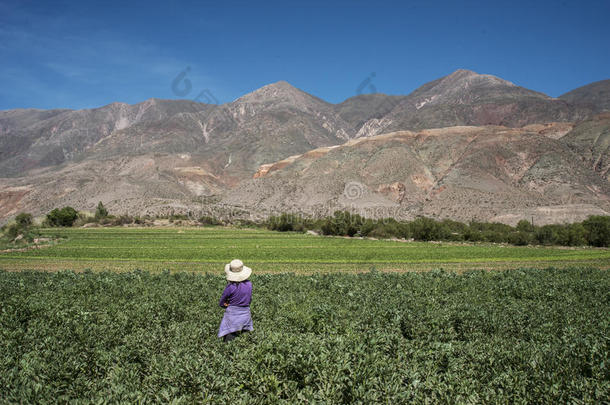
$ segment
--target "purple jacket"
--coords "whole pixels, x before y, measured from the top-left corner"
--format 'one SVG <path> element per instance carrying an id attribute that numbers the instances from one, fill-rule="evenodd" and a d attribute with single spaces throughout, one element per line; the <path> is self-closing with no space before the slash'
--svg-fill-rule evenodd
<path id="1" fill-rule="evenodd" d="M 224 304 L 227 303 L 231 306 L 247 307 L 250 305 L 252 294 L 252 284 L 250 280 L 247 280 L 242 282 L 229 282 L 225 288 L 220 299 L 219 304 L 221 308 L 226 308 Z"/>

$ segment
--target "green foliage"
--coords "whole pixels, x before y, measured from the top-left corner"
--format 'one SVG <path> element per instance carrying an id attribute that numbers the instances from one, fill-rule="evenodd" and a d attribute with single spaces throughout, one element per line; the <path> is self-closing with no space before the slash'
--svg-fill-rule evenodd
<path id="1" fill-rule="evenodd" d="M 517 231 L 519 232 L 514 232 L 509 235 L 509 239 L 508 239 L 510 243 L 518 246 L 522 246 L 530 244 L 533 240 L 532 234 L 528 232 L 522 231 Z"/>
<path id="2" fill-rule="evenodd" d="M 534 231 L 534 227 L 533 224 L 526 220 L 520 220 L 516 226 L 516 230 L 520 232 L 524 232 L 528 233 Z"/>
<path id="3" fill-rule="evenodd" d="M 223 221 L 211 216 L 203 216 L 198 220 L 201 225 L 215 226 L 228 224 L 243 228 L 265 228 L 273 231 L 286 232 L 304 232 L 308 230 L 314 230 L 325 235 L 358 237 L 414 239 L 420 241 L 455 241 L 506 243 L 522 246 L 532 244 L 574 246 L 590 245 L 607 247 L 610 242 L 610 217 L 602 216 L 592 217 L 583 223 L 537 226 L 526 220 L 520 220 L 516 227 L 499 223 L 489 223 L 472 221 L 468 224 L 448 219 L 438 220 L 425 217 L 419 217 L 412 221 L 399 221 L 393 218 L 370 219 L 347 211 L 336 211 L 329 217 L 318 219 L 305 218 L 299 214 L 284 213 L 269 217 L 264 223 L 241 219 Z M 146 219 L 124 215 L 117 217 L 109 215 L 98 221 L 103 225 L 146 224 Z M 168 216 L 170 222 L 179 225 L 193 215 L 172 214 Z M 87 220 L 81 223 L 91 222 Z"/>
<path id="4" fill-rule="evenodd" d="M 106 218 L 109 214 L 108 210 L 105 207 L 102 202 L 103 201 L 99 201 L 95 213 L 95 219 L 98 220 L 103 219 L 101 218 Z"/>
<path id="5" fill-rule="evenodd" d="M 287 232 L 292 231 L 301 232 L 305 231 L 307 226 L 305 221 L 301 215 L 283 213 L 279 216 L 271 216 L 267 221 L 266 225 L 267 229 L 277 231 L 283 232 Z"/>
<path id="6" fill-rule="evenodd" d="M 427 241 L 436 240 L 446 240 L 450 233 L 447 226 L 432 219 L 424 217 L 419 217 L 410 224 L 412 235 L 415 240 Z"/>
<path id="7" fill-rule="evenodd" d="M 384 218 L 377 221 L 368 220 L 361 219 L 360 231 L 358 233 L 362 236 L 366 236 L 378 238 L 409 238 L 411 234 L 411 230 L 409 224 L 405 222 L 399 222 L 392 218 Z M 369 221 L 373 222 L 368 226 L 372 225 L 372 229 L 367 233 L 365 226 Z"/>
<path id="8" fill-rule="evenodd" d="M 447 239 L 450 240 L 459 241 L 464 240 L 464 234 L 468 229 L 468 225 L 460 222 L 448 219 L 444 219 L 440 225 L 444 230 Z"/>
<path id="9" fill-rule="evenodd" d="M 200 224 L 205 225 L 215 226 L 218 225 L 222 225 L 222 222 L 219 220 L 213 217 L 209 216 L 203 216 L 198 220 Z"/>
<path id="10" fill-rule="evenodd" d="M 587 240 L 590 245 L 600 247 L 606 247 L 610 246 L 610 216 L 591 216 L 582 223 L 587 233 Z"/>
<path id="11" fill-rule="evenodd" d="M 21 213 L 16 216 L 15 221 L 2 227 L 2 237 L 0 241 L 0 246 L 7 242 L 15 248 L 15 243 L 22 244 L 33 241 L 33 239 L 37 232 L 35 230 L 32 224 L 32 215 L 28 213 Z"/>
<path id="12" fill-rule="evenodd" d="M 54 209 L 47 215 L 46 222 L 49 226 L 62 227 L 68 227 L 72 226 L 78 217 L 78 212 L 72 207 L 67 206 L 60 209 Z"/>
<path id="13" fill-rule="evenodd" d="M 21 213 L 16 216 L 15 221 L 18 226 L 23 229 L 28 227 L 32 225 L 33 219 L 32 214 L 28 213 Z"/>
<path id="14" fill-rule="evenodd" d="M 122 273 L 0 273 L 0 337 L 0 398 L 7 403 L 214 403 L 223 404 L 344 403 L 604 403 L 610 396 L 608 361 L 610 354 L 607 332 L 610 328 L 610 272 L 587 268 L 549 269 L 539 271 L 528 269 L 499 272 L 472 271 L 460 276 L 440 270 L 427 273 L 388 274 L 374 271 L 365 274 L 300 276 L 255 274 L 252 310 L 255 330 L 225 345 L 215 336 L 223 313 L 216 302 L 225 284 L 223 277 L 165 273 L 154 275 L 144 272 Z"/>
<path id="15" fill-rule="evenodd" d="M 499 223 L 471 222 L 467 224 L 447 219 L 440 221 L 425 217 L 419 217 L 413 221 L 398 221 L 392 218 L 385 218 L 376 220 L 363 218 L 359 215 L 344 211 L 336 211 L 333 216 L 317 221 L 305 221 L 295 214 L 284 214 L 272 217 L 267 221 L 266 226 L 269 230 L 286 231 L 316 229 L 325 235 L 350 236 L 362 236 L 378 238 L 411 238 L 422 241 L 456 241 L 509 243 L 521 246 L 531 244 L 577 246 L 588 244 L 595 246 L 607 246 L 610 241 L 610 217 L 605 216 L 593 217 L 582 223 L 559 225 L 547 225 L 539 227 L 526 220 L 520 220 L 516 227 Z"/>
<path id="16" fill-rule="evenodd" d="M 354 236 L 360 233 L 360 229 L 366 220 L 362 216 L 345 211 L 335 211 L 332 217 L 325 218 L 320 229 L 324 235 Z"/>
<path id="17" fill-rule="evenodd" d="M 7 226 L 4 231 L 5 236 L 10 240 L 14 240 L 20 233 L 21 229 L 17 223 L 14 223 Z"/>
<path id="18" fill-rule="evenodd" d="M 557 238 L 555 244 L 559 245 L 570 246 L 582 246 L 587 244 L 586 235 L 586 230 L 584 226 L 580 223 L 575 223 L 564 226 L 558 230 Z"/>

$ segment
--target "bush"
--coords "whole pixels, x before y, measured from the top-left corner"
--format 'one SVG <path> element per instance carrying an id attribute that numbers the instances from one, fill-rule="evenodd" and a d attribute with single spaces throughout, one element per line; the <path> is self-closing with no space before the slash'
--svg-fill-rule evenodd
<path id="1" fill-rule="evenodd" d="M 394 236 L 397 231 L 395 227 L 391 224 L 385 224 L 380 222 L 376 224 L 376 225 L 368 234 L 369 237 L 380 238 L 389 238 Z"/>
<path id="2" fill-rule="evenodd" d="M 464 239 L 467 241 L 474 242 L 485 241 L 486 239 L 485 235 L 481 232 L 475 229 L 469 228 L 464 235 Z"/>
<path id="3" fill-rule="evenodd" d="M 298 215 L 284 213 L 279 216 L 273 216 L 268 219 L 267 224 L 267 229 L 283 232 L 294 231 L 303 232 L 305 229 L 304 220 Z"/>
<path id="4" fill-rule="evenodd" d="M 520 220 L 517 225 L 516 227 L 517 231 L 522 232 L 534 232 L 534 226 L 529 221 L 525 220 Z"/>
<path id="5" fill-rule="evenodd" d="M 222 225 L 222 222 L 215 218 L 210 216 L 203 216 L 197 221 L 203 225 Z"/>
<path id="6" fill-rule="evenodd" d="M 375 221 L 371 219 L 366 219 L 362 225 L 360 229 L 360 235 L 365 237 L 370 235 L 370 234 L 376 227 L 376 221 Z"/>
<path id="7" fill-rule="evenodd" d="M 557 240 L 553 243 L 566 246 L 582 246 L 587 244 L 587 240 L 586 238 L 587 232 L 585 228 L 582 223 L 575 223 L 562 227 L 563 231 L 559 234 L 565 234 L 565 239 L 562 240 L 560 236 L 558 236 Z"/>
<path id="8" fill-rule="evenodd" d="M 396 232 L 397 232 L 396 236 L 400 238 L 407 239 L 411 237 L 411 231 L 408 223 L 406 222 L 401 222 L 396 225 Z"/>
<path id="9" fill-rule="evenodd" d="M 325 219 L 322 225 L 321 230 L 323 234 L 328 235 L 349 236 L 353 236 L 360 232 L 360 230 L 365 221 L 364 218 L 357 214 L 352 214 L 346 211 L 336 211 L 333 216 Z"/>
<path id="10" fill-rule="evenodd" d="M 535 238 L 538 243 L 545 245 L 549 245 L 557 242 L 559 231 L 563 227 L 555 225 L 546 225 L 536 229 L 535 234 Z"/>
<path id="11" fill-rule="evenodd" d="M 99 201 L 98 205 L 95 212 L 95 219 L 98 220 L 103 219 L 101 218 L 106 218 L 109 214 L 107 210 L 104 206 L 102 202 L 103 201 Z"/>
<path id="12" fill-rule="evenodd" d="M 586 237 L 588 244 L 598 247 L 606 247 L 610 246 L 610 216 L 591 216 L 582 223 L 586 231 Z"/>
<path id="13" fill-rule="evenodd" d="M 533 241 L 533 237 L 531 233 L 526 232 L 522 231 L 518 231 L 520 232 L 515 232 L 509 235 L 509 242 L 512 244 L 519 246 L 524 246 L 529 244 Z"/>
<path id="14" fill-rule="evenodd" d="M 20 233 L 20 229 L 18 225 L 15 223 L 8 225 L 5 229 L 5 234 L 10 240 L 14 240 Z"/>
<path id="15" fill-rule="evenodd" d="M 460 236 L 464 235 L 467 229 L 468 229 L 468 225 L 464 224 L 464 223 L 448 219 L 444 219 L 441 223 L 450 233 L 450 238 L 454 239 L 455 234 L 456 235 L 460 235 Z M 459 239 L 463 239 L 461 236 Z"/>
<path id="16" fill-rule="evenodd" d="M 450 232 L 447 226 L 430 218 L 423 217 L 419 217 L 411 223 L 411 229 L 412 235 L 415 240 L 427 241 L 436 240 L 445 240 L 450 236 Z"/>
<path id="17" fill-rule="evenodd" d="M 78 217 L 78 212 L 72 207 L 67 206 L 60 209 L 53 209 L 48 215 L 47 213 L 46 222 L 49 226 L 58 227 L 68 227 L 72 226 Z"/>
<path id="18" fill-rule="evenodd" d="M 15 219 L 16 223 L 19 227 L 23 229 L 28 227 L 32 225 L 32 220 L 33 222 L 32 215 L 29 213 L 21 213 L 17 215 Z"/>
<path id="19" fill-rule="evenodd" d="M 480 236 L 483 238 L 479 240 L 495 243 L 502 243 L 507 242 L 507 235 L 504 234 L 500 232 L 491 230 L 486 230 L 482 232 L 481 231 Z"/>

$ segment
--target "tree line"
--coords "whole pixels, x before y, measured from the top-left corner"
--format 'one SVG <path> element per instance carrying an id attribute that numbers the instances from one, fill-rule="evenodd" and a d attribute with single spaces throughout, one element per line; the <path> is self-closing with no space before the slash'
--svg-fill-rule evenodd
<path id="1" fill-rule="evenodd" d="M 264 227 L 270 230 L 284 232 L 300 232 L 313 231 L 326 235 L 360 237 L 412 239 L 419 241 L 455 241 L 505 243 L 516 245 L 545 245 L 610 247 L 610 216 L 592 215 L 582 222 L 537 226 L 523 219 L 515 227 L 505 224 L 474 221 L 465 223 L 448 219 L 440 220 L 424 217 L 419 217 L 411 221 L 399 221 L 393 218 L 371 219 L 346 211 L 336 211 L 333 215 L 325 218 L 309 218 L 296 214 L 283 213 L 277 216 L 272 216 L 262 222 L 244 220 L 228 223 L 210 216 L 203 216 L 194 223 L 205 226 L 232 225 L 255 227 Z M 81 226 L 87 223 L 96 223 L 109 226 L 118 226 L 128 224 L 146 225 L 151 223 L 152 217 L 134 217 L 126 215 L 115 216 L 110 214 L 100 200 L 93 216 L 83 214 L 68 206 L 54 209 L 45 216 L 42 226 L 48 227 L 60 227 Z M 17 239 L 31 242 L 35 236 L 32 215 L 28 213 L 21 213 L 15 218 L 15 222 L 1 227 L 5 237 L 12 241 Z M 166 219 L 179 226 L 184 221 L 192 221 L 189 215 L 173 214 Z"/>
<path id="2" fill-rule="evenodd" d="M 393 218 L 371 219 L 345 211 L 337 211 L 331 216 L 321 219 L 304 218 L 298 215 L 285 213 L 278 216 L 271 216 L 266 223 L 266 227 L 271 230 L 304 232 L 310 230 L 327 235 L 358 237 L 394 238 L 424 241 L 457 241 L 506 243 L 516 245 L 527 245 L 531 244 L 544 245 L 579 246 L 587 245 L 607 248 L 610 244 L 610 216 L 591 216 L 582 222 L 536 226 L 526 220 L 520 220 L 515 227 L 505 224 L 473 221 L 464 223 L 448 219 L 440 220 L 424 217 L 419 217 L 411 221 L 399 221 Z"/>

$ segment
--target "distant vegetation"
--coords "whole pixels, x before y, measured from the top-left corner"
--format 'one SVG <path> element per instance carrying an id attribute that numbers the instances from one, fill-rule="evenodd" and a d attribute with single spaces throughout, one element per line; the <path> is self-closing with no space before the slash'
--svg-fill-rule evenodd
<path id="1" fill-rule="evenodd" d="M 36 234 L 33 229 L 32 222 L 33 224 L 33 218 L 31 214 L 27 213 L 20 213 L 15 217 L 15 222 L 2 227 L 2 237 L 0 241 L 0 245 L 4 245 L 8 242 L 16 242 L 28 243 L 32 242 Z"/>
<path id="2" fill-rule="evenodd" d="M 108 217 L 109 214 L 107 210 L 103 204 L 100 200 L 96 209 L 95 215 L 95 219 L 100 220 L 105 218 Z"/>
<path id="3" fill-rule="evenodd" d="M 287 214 L 270 217 L 266 224 L 268 229 L 278 231 L 299 231 L 316 230 L 325 235 L 412 239 L 420 241 L 458 241 L 508 243 L 516 245 L 526 245 L 531 244 L 573 246 L 589 245 L 599 247 L 608 247 L 610 243 L 610 216 L 591 216 L 586 220 L 579 223 L 536 226 L 525 220 L 520 221 L 516 227 L 499 223 L 471 222 L 467 224 L 447 219 L 440 221 L 424 217 L 420 217 L 412 221 L 400 221 L 390 218 L 376 220 L 363 218 L 362 216 L 344 211 L 336 211 L 333 216 L 318 220 L 308 219 L 297 215 Z"/>
<path id="4" fill-rule="evenodd" d="M 72 207 L 67 206 L 60 209 L 54 209 L 47 215 L 43 225 L 52 226 L 72 226 L 78 218 L 78 212 Z"/>
<path id="5" fill-rule="evenodd" d="M 297 214 L 284 214 L 269 217 L 265 222 L 255 222 L 247 220 L 226 221 L 210 216 L 205 216 L 195 219 L 192 214 L 172 214 L 162 217 L 119 215 L 111 215 L 100 200 L 95 215 L 80 213 L 70 206 L 52 210 L 41 224 L 48 227 L 61 227 L 82 226 L 89 223 L 105 226 L 140 225 L 153 225 L 155 220 L 162 218 L 175 225 L 199 225 L 208 226 L 231 225 L 245 227 L 266 228 L 270 230 L 282 232 L 301 232 L 312 231 L 325 235 L 356 237 L 411 239 L 418 241 L 452 241 L 506 243 L 519 246 L 535 245 L 583 246 L 610 247 L 610 216 L 591 216 L 583 222 L 568 224 L 559 224 L 536 226 L 526 220 L 521 220 L 515 227 L 500 223 L 491 223 L 472 221 L 468 224 L 448 219 L 440 221 L 425 217 L 420 217 L 412 221 L 399 221 L 392 218 L 370 219 L 345 211 L 336 211 L 332 216 L 320 219 L 307 218 Z M 15 218 L 15 222 L 2 228 L 5 237 L 12 241 L 20 235 L 31 237 L 32 221 L 32 214 L 22 213 Z"/>

